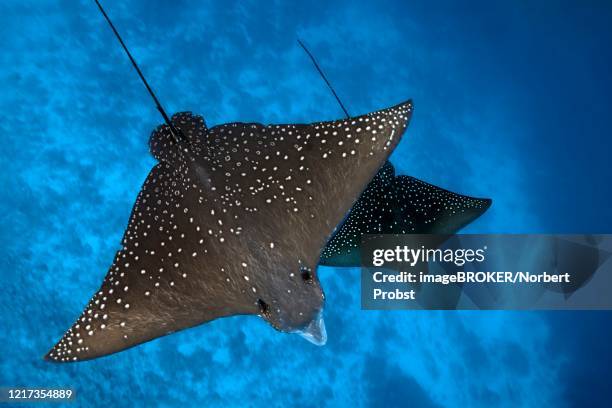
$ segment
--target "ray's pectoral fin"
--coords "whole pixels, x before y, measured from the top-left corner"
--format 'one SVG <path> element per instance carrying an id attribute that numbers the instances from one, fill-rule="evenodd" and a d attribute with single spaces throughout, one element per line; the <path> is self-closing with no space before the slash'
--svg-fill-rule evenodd
<path id="1" fill-rule="evenodd" d="M 221 317 L 238 314 L 258 314 L 261 310 L 227 283 L 223 273 L 210 273 L 202 279 L 202 269 L 206 258 L 216 258 L 224 249 L 216 231 L 208 234 L 209 226 L 218 223 L 211 206 L 204 212 L 206 192 L 195 184 L 184 156 L 168 132 L 167 127 L 162 127 L 152 134 L 150 144 L 151 152 L 160 162 L 149 173 L 136 200 L 119 250 L 100 288 L 94 295 L 79 318 L 44 358 L 58 362 L 85 360 L 109 354 L 175 331 Z M 191 144 L 206 132 L 202 118 L 182 115 L 172 118 Z M 191 126 L 181 125 L 181 118 L 188 120 Z"/>
<path id="2" fill-rule="evenodd" d="M 73 361 L 90 359 L 119 351 L 163 335 L 221 317 L 238 314 L 258 314 L 260 309 L 235 293 L 227 293 L 227 288 L 212 273 L 210 280 L 194 279 L 201 271 L 203 258 L 208 254 L 214 254 L 220 251 L 218 239 L 205 239 L 198 233 L 214 223 L 189 212 L 201 193 L 186 185 L 184 178 L 167 163 L 161 162 L 150 172 L 138 197 L 122 242 L 122 249 L 118 251 L 101 287 L 89 302 L 81 316 L 47 355 L 49 361 Z"/>
<path id="3" fill-rule="evenodd" d="M 492 200 L 487 198 L 477 198 L 459 194 L 440 188 L 410 176 L 399 175 L 396 179 L 395 187 L 399 197 L 406 197 L 406 195 L 415 200 L 416 205 L 412 206 L 405 202 L 399 206 L 397 214 L 400 220 L 411 220 L 412 222 L 403 225 L 395 229 L 413 233 L 430 234 L 453 234 L 478 218 L 491 206 Z"/>
<path id="4" fill-rule="evenodd" d="M 491 206 L 491 200 L 465 196 L 443 189 L 409 176 L 396 176 L 392 164 L 387 162 L 370 183 L 353 207 L 345 220 L 327 244 L 322 253 L 320 265 L 343 267 L 358 267 L 360 263 L 360 248 L 362 234 L 439 234 L 450 235 L 454 234 L 484 213 Z"/>

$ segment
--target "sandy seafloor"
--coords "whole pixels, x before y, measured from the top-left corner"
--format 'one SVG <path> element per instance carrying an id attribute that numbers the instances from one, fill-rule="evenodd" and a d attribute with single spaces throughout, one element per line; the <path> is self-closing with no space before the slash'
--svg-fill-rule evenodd
<path id="1" fill-rule="evenodd" d="M 612 316 L 609 312 L 369 312 L 359 310 L 359 270 L 320 268 L 319 275 L 327 296 L 325 311 L 329 340 L 321 349 L 294 335 L 279 334 L 257 317 L 228 318 L 181 332 L 103 359 L 72 365 L 52 365 L 40 358 L 75 319 L 104 276 L 116 250 L 136 194 L 154 161 L 147 151 L 148 135 L 161 119 L 92 1 L 4 1 L 0 5 L 0 163 L 2 167 L 0 201 L 0 385 L 74 387 L 78 406 L 352 406 L 476 407 L 607 406 L 610 395 Z M 470 232 L 612 232 L 610 157 L 612 4 L 601 1 L 475 2 L 443 1 L 345 1 L 108 1 L 106 7 L 169 111 L 190 110 L 203 114 L 209 125 L 240 120 L 277 124 L 341 118 L 342 113 L 295 41 L 298 35 L 311 46 L 351 113 L 366 113 L 413 97 L 415 112 L 409 131 L 391 158 L 398 170 L 449 189 L 495 200 L 489 212 L 465 231 Z"/>

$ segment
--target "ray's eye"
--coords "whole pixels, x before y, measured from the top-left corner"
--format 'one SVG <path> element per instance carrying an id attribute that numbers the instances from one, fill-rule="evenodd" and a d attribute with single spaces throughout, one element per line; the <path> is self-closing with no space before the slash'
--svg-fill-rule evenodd
<path id="1" fill-rule="evenodd" d="M 305 282 L 309 284 L 313 283 L 313 276 L 311 271 L 310 268 L 302 267 L 300 271 L 301 272 L 301 276 L 304 282 Z"/>
<path id="2" fill-rule="evenodd" d="M 259 298 L 257 302 L 260 309 L 260 312 L 262 316 L 269 317 L 270 315 L 270 310 L 269 306 L 266 302 Z"/>

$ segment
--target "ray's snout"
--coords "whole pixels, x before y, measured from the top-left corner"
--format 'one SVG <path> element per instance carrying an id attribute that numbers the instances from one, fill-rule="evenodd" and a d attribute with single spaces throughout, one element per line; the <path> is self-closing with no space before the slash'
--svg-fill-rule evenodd
<path id="1" fill-rule="evenodd" d="M 322 346 L 326 344 L 327 340 L 327 334 L 322 311 L 320 311 L 315 317 L 304 329 L 295 332 L 308 341 L 318 346 Z"/>

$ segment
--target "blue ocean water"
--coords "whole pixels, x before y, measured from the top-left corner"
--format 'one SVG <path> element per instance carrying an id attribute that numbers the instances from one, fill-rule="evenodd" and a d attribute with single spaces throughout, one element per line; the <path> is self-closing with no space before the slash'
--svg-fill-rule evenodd
<path id="1" fill-rule="evenodd" d="M 104 276 L 118 244 L 140 185 L 154 162 L 147 150 L 148 135 L 161 119 L 92 1 L 4 0 L 0 5 L 0 88 L 2 189 L 0 193 L 0 345 L 0 385 L 74 387 L 79 405 L 134 406 L 216 405 L 233 406 L 537 406 L 610 406 L 609 378 L 612 373 L 612 315 L 607 312 L 369 312 L 360 310 L 358 270 L 321 268 L 318 273 L 327 296 L 325 313 L 329 339 L 326 347 L 316 347 L 293 335 L 280 334 L 254 316 L 224 319 L 184 331 L 103 359 L 72 365 L 52 365 L 40 358 L 75 319 Z M 610 151 L 612 3 L 601 1 L 486 2 L 432 1 L 157 1 L 107 1 L 107 9 L 169 112 L 189 110 L 203 114 L 210 125 L 233 121 L 302 122 L 340 118 L 342 113 L 296 42 L 298 36 L 310 46 L 352 114 L 366 113 L 412 97 L 416 108 L 410 129 L 391 159 L 399 171 L 458 192 L 494 198 L 493 207 L 466 232 L 612 232 Z"/>

